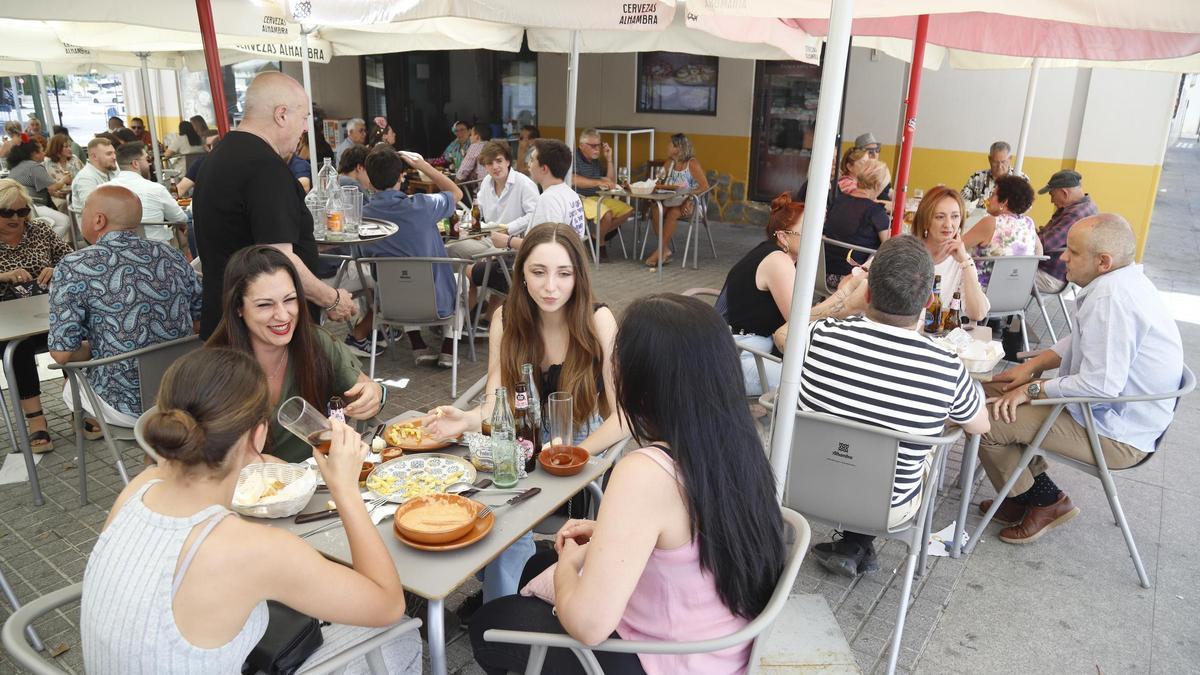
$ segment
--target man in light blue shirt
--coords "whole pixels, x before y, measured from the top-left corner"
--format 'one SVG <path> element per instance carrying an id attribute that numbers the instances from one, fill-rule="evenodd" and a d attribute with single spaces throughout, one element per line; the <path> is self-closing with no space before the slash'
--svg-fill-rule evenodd
<path id="1" fill-rule="evenodd" d="M 1127 220 L 1116 214 L 1101 214 L 1080 220 L 1071 227 L 1061 259 L 1067 266 L 1067 278 L 1082 288 L 1076 299 L 1075 332 L 1030 360 L 994 377 L 993 410 L 996 420 L 980 442 L 980 458 L 994 487 L 1000 489 L 1013 473 L 1024 450 L 1054 407 L 1022 405 L 1034 398 L 1105 397 L 1157 394 L 1175 391 L 1181 383 L 1183 359 L 1180 332 L 1158 292 L 1134 260 L 1136 240 Z M 1104 459 L 1110 469 L 1128 468 L 1139 463 L 1151 452 L 1173 418 L 1174 400 L 1092 405 L 1092 409 Z M 1000 531 L 1000 540 L 1016 544 L 1029 543 L 1080 512 L 1045 473 L 1046 461 L 1036 456 L 995 515 L 996 521 L 1011 525 Z M 1094 463 L 1084 424 L 1084 411 L 1076 404 L 1058 417 L 1040 447 L 1079 461 Z M 1042 378 L 1043 371 L 1058 368 L 1057 377 Z M 980 506 L 985 512 L 992 503 L 986 499 Z"/>

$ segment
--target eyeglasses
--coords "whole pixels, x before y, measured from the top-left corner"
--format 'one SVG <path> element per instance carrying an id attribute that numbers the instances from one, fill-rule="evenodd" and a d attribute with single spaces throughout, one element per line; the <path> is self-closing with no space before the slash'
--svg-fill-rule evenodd
<path id="1" fill-rule="evenodd" d="M 19 209 L 0 209 L 0 218 L 25 217 L 31 213 L 31 207 L 24 207 Z"/>
<path id="2" fill-rule="evenodd" d="M 600 143 L 583 143 L 584 146 L 594 148 L 598 148 L 602 147 Z"/>

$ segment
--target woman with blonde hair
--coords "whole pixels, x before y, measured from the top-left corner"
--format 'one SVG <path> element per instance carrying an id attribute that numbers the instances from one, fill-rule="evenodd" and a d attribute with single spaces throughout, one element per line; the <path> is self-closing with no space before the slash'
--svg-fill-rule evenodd
<path id="1" fill-rule="evenodd" d="M 834 201 L 828 212 L 823 233 L 831 239 L 859 246 L 874 249 L 890 237 L 890 220 L 884 206 L 877 201 L 878 196 L 890 182 L 890 173 L 886 165 L 879 160 L 864 159 L 857 166 L 856 187 L 850 192 Z M 845 248 L 825 243 L 827 286 L 834 289 L 843 277 L 849 273 L 852 266 L 864 264 L 868 256 L 864 253 L 849 253 Z"/>
<path id="2" fill-rule="evenodd" d="M 980 281 L 976 266 L 963 240 L 962 225 L 965 204 L 959 191 L 940 185 L 927 191 L 917 209 L 913 224 L 913 235 L 923 242 L 934 263 L 934 274 L 941 277 L 940 296 L 942 307 L 948 307 L 955 292 L 960 292 L 963 313 L 973 321 L 981 321 L 987 316 L 990 306 Z"/>
<path id="3" fill-rule="evenodd" d="M 662 167 L 660 178 L 663 183 L 662 188 L 684 192 L 697 193 L 707 190 L 709 186 L 704 170 L 695 155 L 692 143 L 683 132 L 672 135 L 668 155 L 669 161 Z M 692 217 L 695 201 L 690 196 L 681 195 L 663 202 L 662 239 L 665 245 L 669 246 L 679 219 Z M 647 267 L 657 267 L 660 255 L 666 256 L 663 260 L 664 266 L 670 262 L 673 254 L 669 251 L 654 251 L 644 262 Z M 656 234 L 660 226 L 657 209 L 651 209 L 653 226 Z"/>

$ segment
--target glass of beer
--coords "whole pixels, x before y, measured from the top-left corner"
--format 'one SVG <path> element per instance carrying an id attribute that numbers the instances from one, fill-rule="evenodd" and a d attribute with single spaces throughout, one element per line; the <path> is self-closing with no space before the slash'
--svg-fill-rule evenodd
<path id="1" fill-rule="evenodd" d="M 573 412 L 573 402 L 570 393 L 560 391 L 551 393 L 548 398 L 547 405 L 546 417 L 551 446 L 560 445 L 574 445 Z"/>
<path id="2" fill-rule="evenodd" d="M 277 417 L 281 425 L 323 454 L 328 454 L 331 443 L 331 429 L 329 420 L 303 398 L 296 396 L 286 400 L 280 406 Z"/>

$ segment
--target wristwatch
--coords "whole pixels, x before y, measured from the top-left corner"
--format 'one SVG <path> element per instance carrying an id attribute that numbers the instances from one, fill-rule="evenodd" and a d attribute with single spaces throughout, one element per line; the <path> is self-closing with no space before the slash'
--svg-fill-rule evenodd
<path id="1" fill-rule="evenodd" d="M 1027 387 L 1027 393 L 1030 399 L 1038 399 L 1045 389 L 1039 381 L 1033 381 Z"/>

